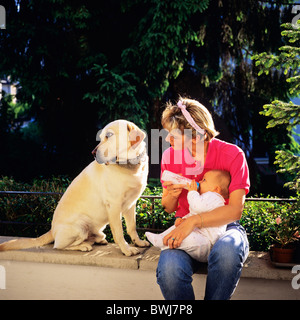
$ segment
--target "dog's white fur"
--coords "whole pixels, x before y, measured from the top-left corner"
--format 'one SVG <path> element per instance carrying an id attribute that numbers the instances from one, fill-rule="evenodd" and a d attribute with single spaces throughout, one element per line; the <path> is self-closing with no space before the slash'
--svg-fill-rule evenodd
<path id="1" fill-rule="evenodd" d="M 109 222 L 114 240 L 127 257 L 139 253 L 137 248 L 129 246 L 123 237 L 122 216 L 124 216 L 128 232 L 134 244 L 140 247 L 149 246 L 148 242 L 140 239 L 136 231 L 135 211 L 136 202 L 146 187 L 148 171 L 148 157 L 145 152 L 145 134 L 133 123 L 123 120 L 117 120 L 107 125 L 102 131 L 100 137 L 101 141 L 93 152 L 97 160 L 89 164 L 72 182 L 59 202 L 54 213 L 51 230 L 37 239 L 20 239 L 7 242 L 0 245 L 0 251 L 20 249 L 44 245 L 53 242 L 56 249 L 90 251 L 94 243 L 106 244 L 104 229 Z"/>

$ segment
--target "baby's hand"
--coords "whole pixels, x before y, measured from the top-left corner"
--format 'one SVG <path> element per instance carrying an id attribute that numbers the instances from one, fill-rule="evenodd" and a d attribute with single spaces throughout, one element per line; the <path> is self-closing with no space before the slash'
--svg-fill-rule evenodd
<path id="1" fill-rule="evenodd" d="M 197 184 L 195 180 L 194 180 L 190 183 L 192 184 L 187 184 L 188 190 L 189 191 L 197 191 Z"/>

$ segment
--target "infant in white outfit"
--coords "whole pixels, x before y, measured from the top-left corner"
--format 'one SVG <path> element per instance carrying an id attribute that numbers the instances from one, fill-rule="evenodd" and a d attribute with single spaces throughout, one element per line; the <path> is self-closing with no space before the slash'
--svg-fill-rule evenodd
<path id="1" fill-rule="evenodd" d="M 187 197 L 190 213 L 186 215 L 183 219 L 187 218 L 193 215 L 211 211 L 219 207 L 224 206 L 225 198 L 228 198 L 228 188 L 231 180 L 229 172 L 220 170 L 212 170 L 207 172 L 206 172 L 200 184 L 200 190 L 198 194 L 196 182 L 194 181 L 188 186 L 189 190 Z M 226 224 L 225 226 L 202 228 L 195 228 L 182 242 L 178 249 L 184 250 L 186 252 L 193 258 L 201 262 L 206 262 L 212 247 L 217 240 L 223 235 L 226 230 Z M 162 233 L 158 234 L 147 232 L 145 234 L 150 242 L 155 246 L 164 250 L 170 248 L 163 244 L 164 237 L 177 227 L 182 222 L 182 218 L 177 218 L 174 226 L 171 227 Z"/>

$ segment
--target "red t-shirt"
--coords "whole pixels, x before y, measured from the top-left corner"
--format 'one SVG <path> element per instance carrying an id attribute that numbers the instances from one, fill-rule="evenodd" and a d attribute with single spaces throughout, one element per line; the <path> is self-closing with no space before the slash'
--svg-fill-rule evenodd
<path id="1" fill-rule="evenodd" d="M 166 170 L 179 174 L 196 181 L 201 181 L 205 173 L 210 170 L 224 170 L 229 172 L 231 176 L 231 182 L 229 188 L 229 194 L 235 190 L 240 189 L 245 189 L 246 195 L 249 191 L 250 186 L 249 171 L 244 152 L 238 146 L 213 138 L 209 143 L 206 159 L 203 167 L 200 162 L 195 160 L 187 149 L 179 150 L 175 150 L 171 147 L 166 150 L 165 151 L 162 156 L 161 167 L 161 173 Z M 189 213 L 189 207 L 187 199 L 187 190 L 183 189 L 183 190 L 179 197 L 178 206 L 176 213 L 176 217 L 182 217 Z M 228 200 L 227 198 L 226 204 L 228 204 Z"/>

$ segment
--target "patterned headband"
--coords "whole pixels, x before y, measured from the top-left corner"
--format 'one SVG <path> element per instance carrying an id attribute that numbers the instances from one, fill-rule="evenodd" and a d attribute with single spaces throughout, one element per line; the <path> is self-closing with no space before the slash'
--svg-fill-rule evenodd
<path id="1" fill-rule="evenodd" d="M 203 135 L 205 134 L 205 130 L 202 129 L 196 124 L 194 120 L 190 114 L 186 109 L 186 105 L 183 104 L 182 101 L 178 101 L 177 106 L 181 109 L 182 113 L 191 126 L 198 132 L 202 135 Z"/>

